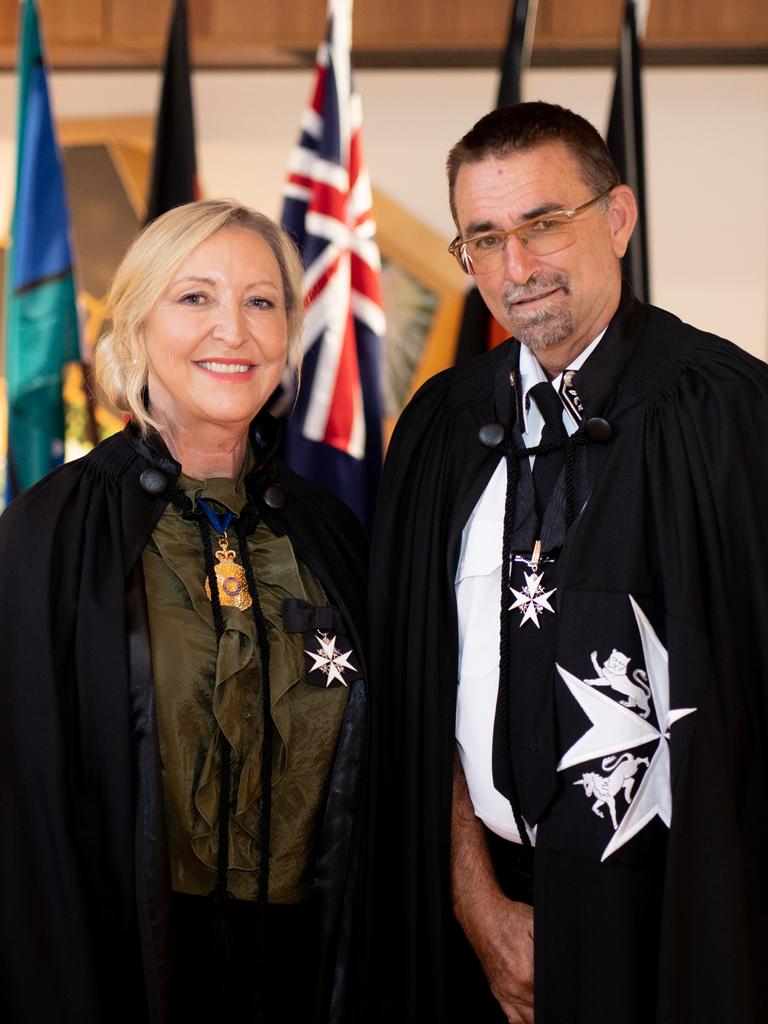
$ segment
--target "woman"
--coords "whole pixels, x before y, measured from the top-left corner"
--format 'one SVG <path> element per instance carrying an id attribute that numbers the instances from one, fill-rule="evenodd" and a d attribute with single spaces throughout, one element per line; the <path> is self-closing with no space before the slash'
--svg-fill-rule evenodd
<path id="1" fill-rule="evenodd" d="M 271 220 L 228 201 L 210 201 L 179 207 L 153 222 L 133 243 L 116 274 L 109 298 L 111 329 L 96 347 L 96 377 L 113 403 L 131 414 L 127 427 L 78 462 L 61 467 L 18 498 L 0 519 L 0 657 L 3 703 L 0 731 L 4 819 L 1 852 L 3 950 L 2 1019 L 11 1022 L 220 1021 L 328 1021 L 346 935 L 341 900 L 352 870 L 351 821 L 363 728 L 360 639 L 365 544 L 355 517 L 330 494 L 291 473 L 274 458 L 275 423 L 261 411 L 288 366 L 298 374 L 302 317 L 301 265 L 293 245 Z"/>

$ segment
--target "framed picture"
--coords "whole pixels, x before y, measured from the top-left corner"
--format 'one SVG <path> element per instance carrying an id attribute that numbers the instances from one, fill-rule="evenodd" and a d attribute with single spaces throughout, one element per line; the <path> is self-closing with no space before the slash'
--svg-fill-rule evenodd
<path id="1" fill-rule="evenodd" d="M 385 436 L 389 436 L 404 405 L 421 384 L 434 374 L 453 364 L 465 293 L 465 278 L 447 251 L 448 241 L 406 211 L 389 197 L 374 189 L 374 213 L 377 225 L 377 239 L 382 257 L 382 297 L 387 324 L 382 363 L 382 379 L 385 414 Z"/>

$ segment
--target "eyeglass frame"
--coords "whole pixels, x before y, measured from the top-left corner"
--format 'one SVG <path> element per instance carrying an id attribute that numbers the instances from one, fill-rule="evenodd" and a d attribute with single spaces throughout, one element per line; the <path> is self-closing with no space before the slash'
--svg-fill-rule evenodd
<path id="1" fill-rule="evenodd" d="M 458 262 L 463 272 L 469 276 L 478 276 L 470 257 L 466 252 L 462 257 L 461 249 L 470 243 L 487 236 L 495 236 L 500 238 L 506 248 L 506 242 L 509 237 L 516 236 L 524 229 L 537 222 L 558 217 L 566 217 L 568 223 L 602 199 L 606 198 L 616 187 L 615 183 L 600 194 L 577 207 L 569 210 L 565 209 L 554 211 L 531 218 L 514 228 L 504 231 L 486 231 L 463 240 L 459 234 L 453 240 L 448 247 L 448 251 Z M 527 248 L 527 242 L 519 238 L 520 243 Z M 550 253 L 542 255 L 550 255 L 563 249 L 555 249 Z"/>

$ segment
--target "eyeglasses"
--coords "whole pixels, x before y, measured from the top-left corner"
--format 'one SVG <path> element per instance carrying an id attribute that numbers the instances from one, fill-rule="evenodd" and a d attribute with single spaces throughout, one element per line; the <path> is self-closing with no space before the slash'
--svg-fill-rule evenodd
<path id="1" fill-rule="evenodd" d="M 504 264 L 507 238 L 514 237 L 534 256 L 545 256 L 565 249 L 576 242 L 574 219 L 612 192 L 614 186 L 574 209 L 557 211 L 529 220 L 508 231 L 488 232 L 463 240 L 458 236 L 451 242 L 448 250 L 455 258 L 464 272 L 469 275 L 479 275 L 495 271 Z"/>

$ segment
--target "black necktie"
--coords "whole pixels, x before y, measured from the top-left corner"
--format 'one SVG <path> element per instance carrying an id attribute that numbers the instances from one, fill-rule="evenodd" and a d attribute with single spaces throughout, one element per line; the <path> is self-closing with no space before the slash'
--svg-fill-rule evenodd
<path id="1" fill-rule="evenodd" d="M 567 436 L 563 421 L 563 404 L 555 388 L 548 382 L 540 382 L 530 389 L 529 395 L 535 402 L 545 421 L 542 432 L 540 444 L 549 444 L 564 440 Z M 536 455 L 533 468 L 533 477 L 538 518 L 541 523 L 565 460 L 564 447 L 548 453 Z"/>

